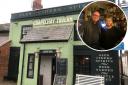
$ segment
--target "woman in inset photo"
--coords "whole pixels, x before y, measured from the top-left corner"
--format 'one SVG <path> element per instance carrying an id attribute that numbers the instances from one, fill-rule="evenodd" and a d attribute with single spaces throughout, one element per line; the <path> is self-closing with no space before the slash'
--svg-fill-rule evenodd
<path id="1" fill-rule="evenodd" d="M 101 29 L 101 40 L 100 38 L 101 47 L 104 49 L 110 49 L 114 47 L 121 41 L 124 36 L 124 31 L 120 28 L 118 26 L 114 26 L 113 19 L 113 17 L 109 15 L 107 15 L 105 19 L 105 24 L 106 24 L 105 28 L 107 29 Z"/>

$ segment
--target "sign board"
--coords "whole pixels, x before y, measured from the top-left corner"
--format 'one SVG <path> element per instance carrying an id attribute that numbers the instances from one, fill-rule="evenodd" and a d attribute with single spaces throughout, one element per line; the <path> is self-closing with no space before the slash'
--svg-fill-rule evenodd
<path id="1" fill-rule="evenodd" d="M 71 17 L 63 16 L 65 17 L 59 17 L 53 18 L 39 19 L 35 20 L 33 23 L 33 25 L 43 25 L 56 24 L 64 23 L 73 22 L 73 18 Z"/>
<path id="2" fill-rule="evenodd" d="M 119 60 L 118 51 L 109 51 L 107 52 L 98 52 L 94 58 L 93 57 L 92 67 L 90 67 L 94 70 L 91 70 L 93 74 L 93 75 L 100 76 L 104 77 L 105 79 L 105 85 L 119 85 Z"/>
<path id="3" fill-rule="evenodd" d="M 52 23 L 52 25 L 64 23 L 71 23 L 75 21 L 73 20 L 77 20 L 79 14 L 75 14 L 73 15 L 61 16 L 55 17 L 45 18 L 39 19 L 35 19 L 33 22 L 33 26 L 47 25 L 51 25 Z"/>
<path id="4" fill-rule="evenodd" d="M 65 58 L 59 58 L 61 59 L 57 59 L 57 74 L 60 75 L 67 75 L 67 68 L 68 64 L 67 66 L 68 60 Z"/>
<path id="5" fill-rule="evenodd" d="M 54 81 L 54 85 L 66 85 L 66 76 L 62 76 L 56 75 Z"/>
<path id="6" fill-rule="evenodd" d="M 86 75 L 76 74 L 76 76 L 75 85 L 104 85 L 104 77 L 94 76 Z"/>

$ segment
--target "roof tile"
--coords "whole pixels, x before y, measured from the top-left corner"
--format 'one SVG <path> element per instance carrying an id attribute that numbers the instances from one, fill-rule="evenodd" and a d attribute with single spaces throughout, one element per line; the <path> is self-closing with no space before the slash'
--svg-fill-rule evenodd
<path id="1" fill-rule="evenodd" d="M 51 41 L 64 40 L 68 40 L 70 37 L 73 27 L 73 25 L 64 25 L 62 26 L 50 26 L 46 27 L 34 28 L 29 32 L 27 32 L 29 33 L 22 38 L 24 39 L 21 39 L 21 42 L 26 42 L 41 41 Z"/>

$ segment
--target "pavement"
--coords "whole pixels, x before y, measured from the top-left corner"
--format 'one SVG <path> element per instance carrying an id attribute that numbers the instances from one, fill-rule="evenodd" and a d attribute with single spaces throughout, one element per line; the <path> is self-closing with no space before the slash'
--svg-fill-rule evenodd
<path id="1" fill-rule="evenodd" d="M 124 79 L 124 85 L 128 85 L 128 76 L 125 76 Z"/>
<path id="2" fill-rule="evenodd" d="M 16 85 L 16 82 L 12 81 L 0 81 L 0 85 Z"/>

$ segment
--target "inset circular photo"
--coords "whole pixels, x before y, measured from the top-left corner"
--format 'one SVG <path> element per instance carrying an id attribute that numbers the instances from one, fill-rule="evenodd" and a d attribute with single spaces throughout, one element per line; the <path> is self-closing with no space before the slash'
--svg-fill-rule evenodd
<path id="1" fill-rule="evenodd" d="M 77 31 L 80 38 L 83 43 L 90 48 L 97 51 L 106 51 L 111 50 L 117 47 L 121 42 L 124 38 L 127 30 L 127 19 L 125 14 L 121 8 L 114 3 L 109 1 L 95 1 L 97 2 L 93 2 L 84 7 L 80 14 L 78 18 L 77 25 Z"/>

